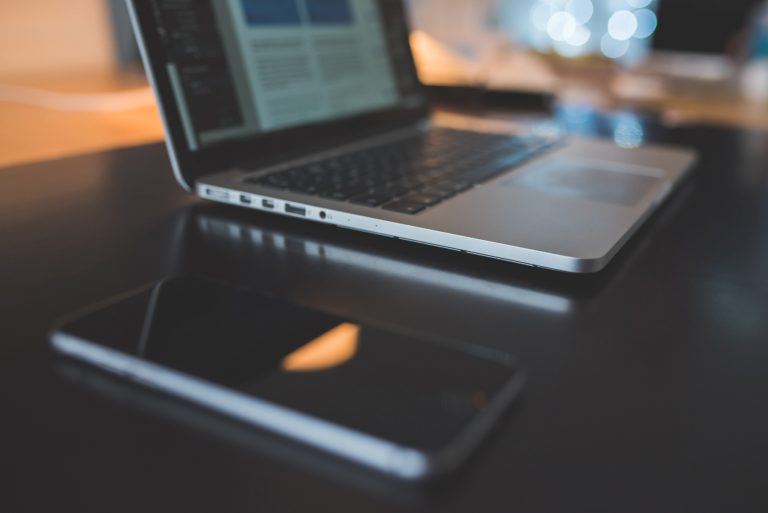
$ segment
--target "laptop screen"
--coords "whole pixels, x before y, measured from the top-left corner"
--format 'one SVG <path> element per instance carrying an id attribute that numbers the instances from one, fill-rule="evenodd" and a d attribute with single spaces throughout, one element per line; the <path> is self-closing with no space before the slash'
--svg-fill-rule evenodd
<path id="1" fill-rule="evenodd" d="M 320 123 L 413 104 L 421 101 L 416 82 L 397 60 L 408 50 L 402 48 L 404 26 L 392 26 L 391 17 L 385 14 L 386 2 L 372 0 L 153 0 L 153 11 L 157 29 L 166 56 L 165 64 L 189 149 L 194 151 L 225 141 L 311 124 Z"/>

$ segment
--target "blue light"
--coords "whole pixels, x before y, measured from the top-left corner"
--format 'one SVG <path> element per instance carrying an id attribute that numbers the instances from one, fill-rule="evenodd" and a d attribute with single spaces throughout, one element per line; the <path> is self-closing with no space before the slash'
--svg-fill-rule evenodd
<path id="1" fill-rule="evenodd" d="M 635 13 L 637 21 L 637 30 L 633 37 L 640 39 L 644 39 L 650 37 L 656 30 L 658 23 L 657 17 L 655 13 L 648 9 L 641 9 Z"/>
<path id="2" fill-rule="evenodd" d="M 608 22 L 608 32 L 613 39 L 620 41 L 624 41 L 633 37 L 637 31 L 638 27 L 638 21 L 634 13 L 627 10 L 621 10 L 614 13 L 610 18 Z"/>

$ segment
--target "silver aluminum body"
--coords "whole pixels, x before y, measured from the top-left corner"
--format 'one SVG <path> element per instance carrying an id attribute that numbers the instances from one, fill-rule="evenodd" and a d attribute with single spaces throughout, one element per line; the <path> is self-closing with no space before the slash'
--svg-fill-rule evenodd
<path id="1" fill-rule="evenodd" d="M 197 183 L 197 194 L 207 199 L 406 240 L 538 267 L 574 273 L 590 273 L 603 269 L 632 234 L 674 188 L 695 160 L 694 152 L 683 149 L 651 145 L 632 149 L 624 149 L 607 140 L 572 137 L 564 144 L 510 171 L 415 215 L 411 215 L 263 187 L 244 182 L 244 178 L 280 169 L 283 165 L 259 171 L 232 170 L 210 175 Z M 654 183 L 631 202 L 625 204 L 552 193 L 543 188 L 534 189 L 509 185 L 510 177 L 516 173 L 525 173 L 536 167 L 553 164 L 567 166 L 573 164 L 652 178 Z M 304 215 L 286 213 L 286 205 L 305 210 Z M 600 187 L 596 180 L 594 184 L 582 183 L 581 187 Z M 271 201 L 273 208 L 263 206 L 264 199 Z M 248 204 L 243 204 L 243 194 L 248 198 Z M 392 137 L 403 137 L 401 131 Z"/>
<path id="2" fill-rule="evenodd" d="M 227 170 L 209 175 L 195 185 L 197 194 L 208 199 L 286 215 L 286 204 L 305 209 L 305 219 L 519 263 L 527 265 L 574 273 L 589 273 L 601 270 L 682 179 L 696 159 L 695 153 L 686 149 L 650 145 L 634 149 L 623 149 L 609 141 L 571 138 L 566 145 L 492 180 L 416 215 L 409 215 L 255 186 L 244 182 L 246 174 L 243 170 Z M 521 172 L 545 159 L 587 161 L 622 172 L 656 175 L 656 184 L 630 206 L 561 196 L 503 185 L 509 174 Z M 174 175 L 183 188 L 190 190 L 176 154 L 176 146 L 184 143 L 171 138 L 162 98 L 158 94 L 158 104 L 168 136 L 166 140 Z M 157 92 L 157 87 L 133 3 L 128 1 L 129 10 L 150 82 Z M 262 208 L 262 199 L 272 200 L 274 209 Z M 252 201 L 245 206 L 241 201 L 241 194 L 248 194 Z M 428 130 L 430 125 L 426 120 L 416 130 Z M 404 131 L 399 131 L 381 139 L 403 136 Z"/>

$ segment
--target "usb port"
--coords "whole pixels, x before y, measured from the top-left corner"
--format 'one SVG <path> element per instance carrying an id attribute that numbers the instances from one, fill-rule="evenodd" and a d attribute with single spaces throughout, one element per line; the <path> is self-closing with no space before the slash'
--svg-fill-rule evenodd
<path id="1" fill-rule="evenodd" d="M 222 201 L 229 201 L 230 196 L 228 192 L 216 189 L 206 188 L 205 190 L 206 196 L 212 199 Z"/>
<path id="2" fill-rule="evenodd" d="M 252 202 L 252 200 L 250 196 L 243 194 L 241 195 L 240 196 L 240 202 L 241 204 L 250 205 Z"/>
<path id="3" fill-rule="evenodd" d="M 274 201 L 267 199 L 262 199 L 261 203 L 263 208 L 271 209 L 275 209 L 275 205 Z"/>
<path id="4" fill-rule="evenodd" d="M 285 207 L 285 212 L 291 214 L 295 215 L 306 216 L 306 209 L 302 207 L 295 206 L 290 204 L 286 204 Z"/>

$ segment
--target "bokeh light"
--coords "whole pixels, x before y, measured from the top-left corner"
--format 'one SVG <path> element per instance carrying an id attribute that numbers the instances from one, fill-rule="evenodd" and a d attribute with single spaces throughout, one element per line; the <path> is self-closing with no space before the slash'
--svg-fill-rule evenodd
<path id="1" fill-rule="evenodd" d="M 547 33 L 552 40 L 560 42 L 565 40 L 572 36 L 576 29 L 577 24 L 574 18 L 570 13 L 563 11 L 558 11 L 549 18 L 547 25 Z"/>
<path id="2" fill-rule="evenodd" d="M 653 0 L 626 0 L 628 5 L 636 9 L 642 9 L 647 7 L 651 4 Z"/>
<path id="3" fill-rule="evenodd" d="M 628 113 L 619 113 L 616 117 L 613 133 L 613 137 L 616 144 L 620 147 L 629 149 L 633 148 L 637 148 L 643 145 L 645 137 L 644 129 L 642 123 L 635 115 Z"/>
<path id="4" fill-rule="evenodd" d="M 649 47 L 647 40 L 656 32 L 658 21 L 655 12 L 657 0 L 534 0 L 525 8 L 529 10 L 529 26 L 534 28 L 528 30 L 527 42 L 541 51 L 553 51 L 565 57 L 577 57 L 592 54 L 600 54 L 610 59 L 622 59 L 628 62 L 643 54 Z"/>
<path id="5" fill-rule="evenodd" d="M 578 25 L 570 36 L 566 38 L 566 42 L 573 46 L 577 47 L 581 47 L 586 45 L 589 41 L 591 37 L 591 31 L 583 25 Z"/>
<path id="6" fill-rule="evenodd" d="M 633 37 L 637 31 L 638 26 L 638 22 L 635 14 L 627 10 L 620 10 L 612 15 L 608 22 L 608 34 L 614 39 L 621 41 L 627 40 Z"/>
<path id="7" fill-rule="evenodd" d="M 637 30 L 633 37 L 643 39 L 650 37 L 656 30 L 658 23 L 657 17 L 655 13 L 648 9 L 640 9 L 635 14 L 637 21 Z"/>
<path id="8" fill-rule="evenodd" d="M 628 40 L 616 40 L 609 34 L 604 34 L 601 40 L 600 48 L 603 54 L 607 57 L 613 59 L 617 59 L 623 57 L 628 52 L 630 44 Z"/>
<path id="9" fill-rule="evenodd" d="M 589 22 L 594 13 L 594 6 L 591 0 L 569 0 L 565 7 L 566 12 L 570 13 L 578 24 L 583 25 Z"/>

